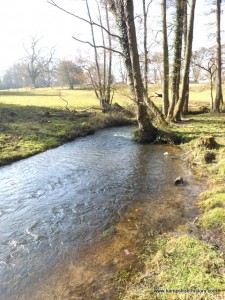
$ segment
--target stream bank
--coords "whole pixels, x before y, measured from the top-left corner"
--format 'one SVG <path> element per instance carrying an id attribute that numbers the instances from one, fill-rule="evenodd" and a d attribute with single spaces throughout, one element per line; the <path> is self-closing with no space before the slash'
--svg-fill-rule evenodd
<path id="1" fill-rule="evenodd" d="M 80 137 L 89 135 L 101 129 L 109 127 L 135 124 L 135 120 L 123 113 L 110 113 L 110 114 L 84 110 L 81 112 L 46 107 L 28 106 L 24 106 L 9 104 L 1 104 L 0 109 L 1 120 L 0 123 L 0 151 L 0 166 L 8 164 L 34 155 L 59 146 Z"/>
<path id="2" fill-rule="evenodd" d="M 191 219 L 187 219 L 185 224 L 177 226 L 173 229 L 163 233 L 158 231 L 154 232 L 153 238 L 147 238 L 145 241 L 145 248 L 143 252 L 143 268 L 141 273 L 135 272 L 135 275 L 130 277 L 125 281 L 124 288 L 119 299 L 127 300 L 136 299 L 140 300 L 155 299 L 194 299 L 198 300 L 203 299 L 225 299 L 225 224 L 225 161 L 224 157 L 225 149 L 225 137 L 224 114 L 203 114 L 197 116 L 195 115 L 185 119 L 179 124 L 175 124 L 172 130 L 188 143 L 181 145 L 184 151 L 182 158 L 189 166 L 193 170 L 195 177 L 200 179 L 204 186 L 205 191 L 199 194 L 192 204 L 198 209 L 197 217 Z M 202 146 L 199 140 L 206 136 L 215 138 L 216 143 L 215 148 L 211 149 Z"/>

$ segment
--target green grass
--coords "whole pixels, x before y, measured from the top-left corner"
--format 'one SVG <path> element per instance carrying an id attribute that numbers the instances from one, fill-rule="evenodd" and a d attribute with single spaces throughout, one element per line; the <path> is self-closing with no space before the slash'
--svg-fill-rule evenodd
<path id="1" fill-rule="evenodd" d="M 118 114 L 116 115 L 112 115 L 90 112 L 92 113 L 82 113 L 70 112 L 60 109 L 56 109 L 45 107 L 12 105 L 0 104 L 0 114 L 1 118 L 0 123 L 0 166 L 41 152 L 60 145 L 67 141 L 70 141 L 78 137 L 90 134 L 99 129 L 113 125 L 124 124 L 130 122 L 123 116 Z"/>
<path id="2" fill-rule="evenodd" d="M 216 293 L 212 296 L 206 293 L 200 294 L 189 291 L 191 290 L 223 290 L 225 285 L 225 277 L 223 273 L 219 271 L 225 268 L 224 261 L 216 250 L 210 244 L 200 241 L 196 238 L 186 235 L 177 237 L 172 237 L 168 239 L 164 238 L 160 238 L 160 240 L 156 240 L 158 250 L 155 255 L 146 260 L 146 271 L 137 279 L 135 284 L 129 289 L 121 299 L 126 300 L 139 299 L 137 300 L 158 299 L 216 299 L 215 294 L 220 295 Z M 180 290 L 189 290 L 188 292 L 180 292 Z M 160 290 L 165 292 L 156 292 L 156 290 Z"/>
<path id="3" fill-rule="evenodd" d="M 199 224 L 204 228 L 209 229 L 213 229 L 222 230 L 224 233 L 225 231 L 225 208 L 223 207 L 217 207 L 207 211 L 205 211 L 201 217 L 199 221 Z M 217 204 L 218 206 L 218 203 Z"/>
<path id="4" fill-rule="evenodd" d="M 96 98 L 93 90 L 89 89 L 83 89 L 71 90 L 60 88 L 41 88 L 37 89 L 26 89 L 8 90 L 0 91 L 0 166 L 25 157 L 39 153 L 73 139 L 93 132 L 98 129 L 112 125 L 122 124 L 128 122 L 124 116 L 120 115 L 112 115 L 102 114 L 99 102 Z M 131 106 L 131 100 L 125 95 L 128 95 L 128 89 L 124 87 L 119 87 L 115 93 L 114 98 L 114 102 L 118 102 L 124 106 Z M 81 113 L 87 108 L 89 108 L 90 114 Z M 66 106 L 68 102 L 69 113 Z"/>
<path id="5" fill-rule="evenodd" d="M 203 193 L 199 195 L 199 201 L 198 205 L 202 212 L 198 222 L 201 227 L 207 229 L 218 230 L 222 230 L 222 232 L 225 232 L 225 186 L 219 186 L 215 188 L 214 188 Z"/>
<path id="6" fill-rule="evenodd" d="M 54 108 L 58 108 L 60 109 L 65 108 L 66 104 L 67 103 L 61 99 L 68 101 L 68 107 L 71 109 L 83 109 L 92 106 L 99 107 L 99 101 L 96 97 L 94 91 L 90 89 L 80 89 L 70 90 L 61 88 L 46 88 L 30 89 L 20 89 L 14 90 L 0 91 L 0 103 L 5 104 L 11 104 L 23 106 L 33 106 Z M 124 106 L 131 105 L 131 101 L 128 96 L 129 96 L 129 90 L 125 87 L 121 87 L 117 89 L 114 95 L 113 102 L 117 102 Z"/>
<path id="7" fill-rule="evenodd" d="M 54 87 L 56 88 L 42 88 L 34 89 L 26 88 L 20 89 L 4 90 L 0 91 L 0 103 L 9 104 L 34 106 L 44 107 L 48 107 L 61 108 L 65 107 L 65 102 L 59 96 L 68 101 L 70 108 L 75 109 L 79 109 L 91 106 L 99 106 L 99 101 L 96 99 L 94 91 L 90 88 L 78 88 L 74 90 L 67 90 L 69 89 Z M 210 91 L 208 85 L 196 84 L 190 84 L 190 104 L 193 104 L 197 102 L 203 105 L 209 105 L 210 101 Z M 132 105 L 129 89 L 126 85 L 118 85 L 113 87 L 114 91 L 113 102 L 117 102 L 123 106 Z M 162 89 L 160 85 L 152 84 L 149 87 L 149 94 L 150 96 L 154 95 L 154 92 L 162 93 Z M 152 100 L 160 106 L 162 102 L 161 98 L 153 97 Z"/>

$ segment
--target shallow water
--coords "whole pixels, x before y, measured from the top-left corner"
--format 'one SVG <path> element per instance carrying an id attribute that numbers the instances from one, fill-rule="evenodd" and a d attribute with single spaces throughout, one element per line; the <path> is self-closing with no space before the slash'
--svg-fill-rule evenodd
<path id="1" fill-rule="evenodd" d="M 152 203 L 152 207 L 164 204 L 170 206 L 170 202 L 179 200 L 182 204 L 186 218 L 193 218 L 196 212 L 193 206 L 194 199 L 202 188 L 194 179 L 190 171 L 181 159 L 181 151 L 175 147 L 154 145 L 138 145 L 131 140 L 132 128 L 127 127 L 103 130 L 92 136 L 85 137 L 33 157 L 0 168 L 0 289 L 1 299 L 30 299 L 31 292 L 34 300 L 37 294 L 37 299 L 69 299 L 58 294 L 64 291 L 51 291 L 51 286 L 54 286 L 59 279 L 68 283 L 65 278 L 69 277 L 69 266 L 72 261 L 74 275 L 74 270 L 85 257 L 83 253 L 100 242 L 104 233 L 120 220 L 131 207 L 140 207 L 146 203 Z M 185 180 L 185 186 L 174 186 L 173 181 L 178 176 L 183 176 Z M 166 151 L 170 155 L 163 155 Z M 73 299 L 87 299 L 78 297 Z M 87 265 L 85 269 L 88 272 Z"/>

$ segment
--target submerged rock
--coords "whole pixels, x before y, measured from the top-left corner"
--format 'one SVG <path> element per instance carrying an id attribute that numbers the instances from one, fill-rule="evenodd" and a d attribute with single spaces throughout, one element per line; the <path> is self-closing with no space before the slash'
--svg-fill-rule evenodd
<path id="1" fill-rule="evenodd" d="M 174 181 L 175 186 L 176 185 L 180 184 L 184 184 L 184 181 L 182 177 L 181 176 L 177 177 Z"/>

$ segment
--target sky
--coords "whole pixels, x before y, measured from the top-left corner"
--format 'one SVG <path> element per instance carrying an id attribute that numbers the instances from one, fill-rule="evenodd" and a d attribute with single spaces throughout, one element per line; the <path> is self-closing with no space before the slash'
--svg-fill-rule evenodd
<path id="1" fill-rule="evenodd" d="M 1 74 L 25 55 L 24 46 L 27 48 L 32 37 L 36 36 L 41 38 L 41 46 L 49 48 L 56 47 L 56 56 L 61 59 L 66 58 L 73 59 L 79 51 L 84 52 L 88 46 L 81 45 L 72 38 L 73 35 L 84 38 L 85 34 L 87 35 L 85 25 L 79 22 L 74 18 L 64 13 L 51 5 L 45 0 L 0 0 L 0 39 L 1 43 L 0 52 L 0 74 Z M 205 46 L 209 40 L 206 33 L 207 29 L 205 23 L 207 19 L 197 12 L 196 19 L 196 25 L 195 29 L 196 33 L 196 38 L 193 45 L 196 47 Z M 62 4 L 70 10 L 79 15 L 84 16 L 84 11 L 79 0 L 55 0 L 57 3 Z M 201 12 L 203 0 L 197 0 L 197 5 L 196 10 Z M 90 6 L 92 2 L 95 0 L 90 0 Z M 152 20 L 156 23 L 158 20 Z"/>
<path id="2" fill-rule="evenodd" d="M 50 48 L 55 47 L 56 49 L 56 55 L 61 58 L 73 55 L 77 47 L 77 43 L 72 38 L 76 30 L 77 23 L 75 19 L 67 15 L 51 5 L 45 0 L 0 0 L 0 39 L 1 43 L 0 52 L 0 72 L 5 69 L 14 64 L 17 60 L 22 58 L 25 54 L 24 50 L 24 46 L 29 48 L 29 42 L 34 35 L 41 39 L 40 44 L 44 47 Z M 66 1 L 75 9 L 75 1 Z"/>

